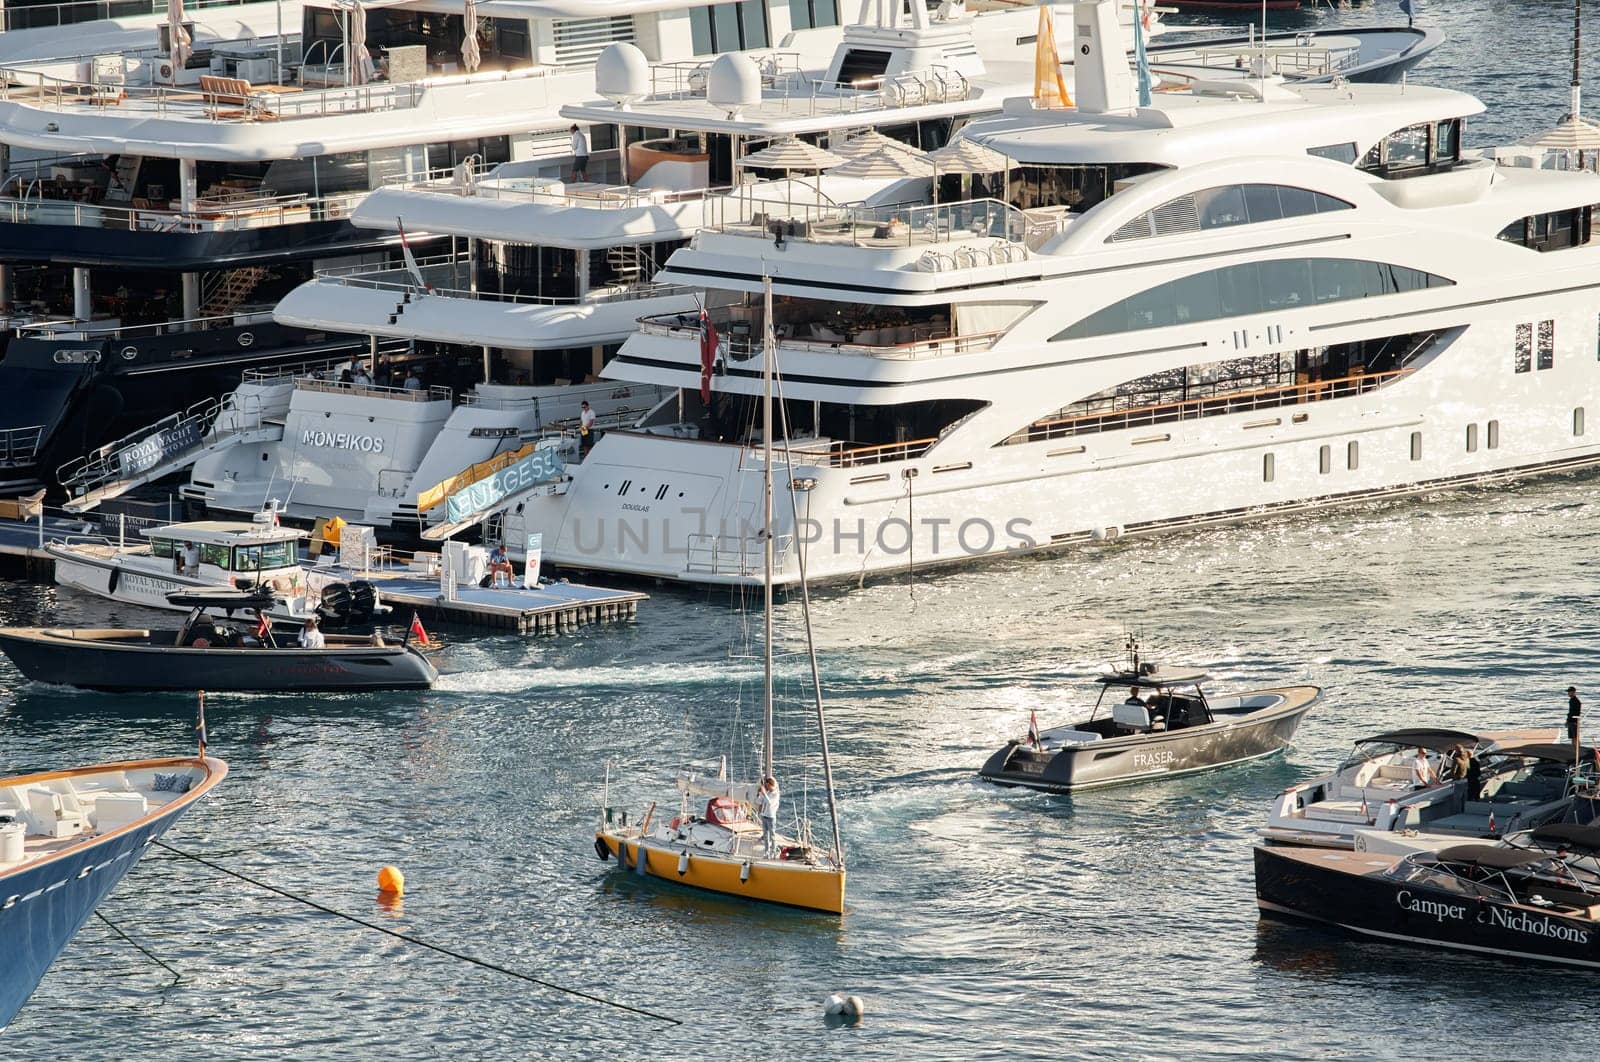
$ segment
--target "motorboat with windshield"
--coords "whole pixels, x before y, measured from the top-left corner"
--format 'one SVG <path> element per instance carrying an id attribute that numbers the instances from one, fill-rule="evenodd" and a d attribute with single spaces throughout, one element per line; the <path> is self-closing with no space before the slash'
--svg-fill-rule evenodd
<path id="1" fill-rule="evenodd" d="M 203 744 L 198 757 L 144 759 L 0 777 L 0 956 L 0 1031 L 7 1026 L 30 997 L 47 970 L 84 923 L 147 851 L 227 776 L 227 763 L 205 755 Z M 59 1020 L 60 1011 L 50 1011 L 48 1020 Z"/>
<path id="2" fill-rule="evenodd" d="M 1433 851 L 1392 854 L 1262 845 L 1254 849 L 1256 894 L 1262 915 L 1314 922 L 1376 940 L 1588 967 L 1600 966 L 1600 874 L 1572 860 L 1570 851 L 1531 850 L 1484 843 L 1463 843 Z"/>
<path id="3" fill-rule="evenodd" d="M 1600 809 L 1589 791 L 1594 780 L 1589 772 L 1590 750 L 1585 750 L 1575 772 L 1572 745 L 1554 742 L 1555 732 L 1511 731 L 1476 734 L 1441 728 L 1412 728 L 1384 732 L 1358 741 L 1353 755 L 1334 771 L 1288 788 L 1277 799 L 1261 835 L 1272 843 L 1366 850 L 1404 850 L 1455 843 L 1465 839 L 1496 838 L 1558 822 L 1589 823 Z"/>
<path id="4" fill-rule="evenodd" d="M 740 217 L 704 229 L 669 259 L 662 281 L 705 285 L 718 347 L 704 385 L 705 325 L 672 315 L 645 320 L 603 372 L 606 379 L 678 390 L 632 430 L 608 432 L 570 473 L 566 493 L 534 498 L 506 520 L 508 542 L 540 532 L 545 559 L 562 565 L 697 582 L 754 583 L 752 398 L 760 355 L 733 325 L 760 330 L 754 280 L 764 264 L 774 276 L 782 397 L 797 432 L 790 488 L 802 494 L 799 520 L 779 527 L 779 580 L 794 578 L 798 542 L 808 542 L 812 577 L 839 580 L 1036 551 L 1586 465 L 1600 460 L 1582 401 L 1595 327 L 1581 288 L 1599 253 L 1586 225 L 1600 194 L 1593 172 L 1548 169 L 1527 151 L 1464 151 L 1462 125 L 1484 106 L 1467 94 L 1415 85 L 1293 83 L 1279 77 L 1193 78 L 1175 91 L 1144 91 L 1122 62 L 1099 61 L 1124 52 L 1110 4 L 1084 1 L 1074 17 L 1075 107 L 1035 97 L 1008 101 L 1004 115 L 971 124 L 958 142 L 993 191 L 971 199 L 954 173 L 940 173 L 938 201 L 892 209 L 796 206 L 780 238 Z"/>
<path id="5" fill-rule="evenodd" d="M 87 55 L 0 54 L 0 300 L 15 330 L 0 361 L 0 390 L 27 398 L 0 409 L 0 483 L 12 489 L 42 481 L 79 494 L 103 486 L 103 464 L 85 457 L 173 413 L 203 430 L 244 369 L 300 365 L 356 354 L 393 357 L 403 376 L 407 350 L 349 333 L 275 324 L 270 311 L 279 298 L 320 270 L 351 268 L 400 252 L 400 233 L 352 226 L 351 213 L 369 191 L 393 180 L 413 181 L 467 164 L 517 162 L 539 176 L 557 176 L 570 166 L 573 141 L 559 109 L 592 91 L 594 57 L 614 42 L 633 42 L 657 62 L 784 44 L 792 53 L 828 55 L 840 35 L 835 4 L 758 0 L 712 4 L 618 0 L 601 6 L 516 0 L 490 7 L 463 0 L 399 0 L 377 4 L 306 0 L 264 9 L 268 19 L 240 20 L 238 40 L 151 24 L 143 41 L 88 35 L 111 49 Z M 591 170 L 598 179 L 613 171 L 616 148 L 605 128 L 591 130 Z M 417 232 L 416 254 L 443 244 Z"/>
<path id="6" fill-rule="evenodd" d="M 113 692 L 160 691 L 338 692 L 430 688 L 438 676 L 433 666 L 408 640 L 387 644 L 379 634 L 365 636 L 322 634 L 318 645 L 301 645 L 293 635 L 279 637 L 268 614 L 277 598 L 264 588 L 244 599 L 235 591 L 185 591 L 170 595 L 169 601 L 190 611 L 177 630 L 134 629 L 0 628 L 0 648 L 29 680 Z"/>
<path id="7" fill-rule="evenodd" d="M 1252 690 L 1224 697 L 1207 696 L 1203 686 L 1211 679 L 1204 671 L 1140 660 L 1137 644 L 1130 639 L 1128 665 L 1095 678 L 1102 690 L 1088 719 L 1040 730 L 1031 714 L 1028 737 L 1012 739 L 980 768 L 979 776 L 993 783 L 1060 793 L 1182 775 L 1226 767 L 1282 752 L 1304 716 L 1321 698 L 1320 688 L 1307 685 Z"/>

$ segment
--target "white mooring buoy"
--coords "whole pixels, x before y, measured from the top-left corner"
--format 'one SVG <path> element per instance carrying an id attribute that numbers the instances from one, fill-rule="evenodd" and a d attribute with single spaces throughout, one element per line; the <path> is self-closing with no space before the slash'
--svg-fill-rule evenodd
<path id="1" fill-rule="evenodd" d="M 847 996 L 840 993 L 835 993 L 828 996 L 824 1002 L 825 1016 L 838 1022 L 854 1024 L 860 1021 L 864 1013 L 864 1003 L 858 995 Z"/>

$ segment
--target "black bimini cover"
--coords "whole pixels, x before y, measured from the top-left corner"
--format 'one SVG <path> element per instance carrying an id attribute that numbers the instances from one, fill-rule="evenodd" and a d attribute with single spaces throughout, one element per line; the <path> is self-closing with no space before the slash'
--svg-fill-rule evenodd
<path id="1" fill-rule="evenodd" d="M 256 587 L 246 590 L 223 587 L 173 590 L 166 595 L 170 604 L 187 608 L 258 609 L 270 608 L 276 601 L 276 597 L 270 587 Z"/>
<path id="2" fill-rule="evenodd" d="M 1572 744 L 1530 742 L 1526 744 L 1499 746 L 1489 751 L 1491 755 L 1529 758 L 1571 764 L 1575 758 Z M 1594 747 L 1580 747 L 1580 758 L 1587 760 L 1593 760 L 1595 752 Z"/>
<path id="3" fill-rule="evenodd" d="M 1136 688 L 1159 689 L 1176 686 L 1197 686 L 1208 681 L 1210 676 L 1202 670 L 1194 668 L 1158 667 L 1153 669 L 1137 672 L 1122 670 L 1098 676 L 1095 680 L 1107 686 L 1123 686 Z"/>
<path id="4" fill-rule="evenodd" d="M 1510 869 L 1549 860 L 1548 854 L 1536 853 L 1484 844 L 1464 844 L 1440 850 L 1437 854 L 1437 859 L 1443 862 L 1466 863 L 1497 869 Z"/>
<path id="5" fill-rule="evenodd" d="M 1550 848 L 1557 848 L 1590 853 L 1600 853 L 1600 827 L 1565 823 L 1554 823 L 1538 827 L 1532 833 L 1531 838 L 1533 842 Z"/>
<path id="6" fill-rule="evenodd" d="M 1357 744 L 1391 743 L 1401 746 L 1419 747 L 1434 751 L 1444 751 L 1459 745 L 1475 746 L 1482 740 L 1474 734 L 1453 730 L 1429 728 L 1416 728 L 1391 731 L 1361 739 Z"/>

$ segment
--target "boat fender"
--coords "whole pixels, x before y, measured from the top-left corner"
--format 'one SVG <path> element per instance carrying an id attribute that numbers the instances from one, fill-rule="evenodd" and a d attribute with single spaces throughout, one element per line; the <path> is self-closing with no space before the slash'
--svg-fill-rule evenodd
<path id="1" fill-rule="evenodd" d="M 688 853 L 684 852 L 680 856 L 678 863 L 677 871 L 680 876 L 685 875 L 689 869 L 690 861 Z"/>
<path id="2" fill-rule="evenodd" d="M 860 1021 L 864 1013 L 864 1003 L 859 996 L 853 995 L 846 996 L 840 993 L 833 993 L 824 1000 L 825 1016 L 853 1024 Z"/>
<path id="3" fill-rule="evenodd" d="M 647 850 L 640 844 L 635 846 L 634 861 L 634 871 L 638 876 L 643 876 L 647 873 L 648 865 Z"/>
<path id="4" fill-rule="evenodd" d="M 108 576 L 107 591 L 107 595 L 115 595 L 120 579 L 120 568 L 114 566 L 110 571 Z"/>
<path id="5" fill-rule="evenodd" d="M 603 862 L 607 861 L 610 856 L 610 851 L 609 847 L 601 838 L 597 837 L 594 842 L 594 847 L 598 858 Z"/>
<path id="6" fill-rule="evenodd" d="M 747 861 L 741 865 L 740 878 L 741 883 L 746 883 L 749 879 L 751 868 L 751 864 Z"/>

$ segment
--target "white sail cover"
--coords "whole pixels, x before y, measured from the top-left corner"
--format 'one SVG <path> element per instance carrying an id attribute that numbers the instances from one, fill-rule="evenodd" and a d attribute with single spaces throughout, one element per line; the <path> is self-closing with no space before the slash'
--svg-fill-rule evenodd
<path id="1" fill-rule="evenodd" d="M 710 797 L 727 797 L 753 806 L 758 790 L 758 784 L 754 782 L 736 781 L 692 774 L 680 774 L 676 781 L 680 792 L 686 794 L 695 794 Z"/>

